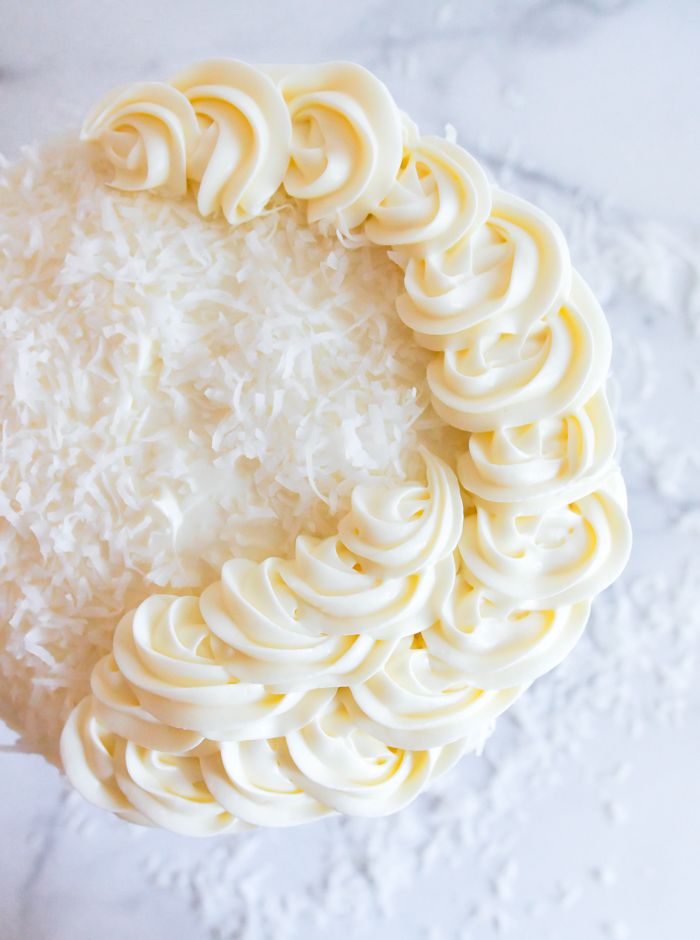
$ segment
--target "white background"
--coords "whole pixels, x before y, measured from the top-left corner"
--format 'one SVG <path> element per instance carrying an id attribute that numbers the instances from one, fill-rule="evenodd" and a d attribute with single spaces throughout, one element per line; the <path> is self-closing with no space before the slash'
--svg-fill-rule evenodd
<path id="1" fill-rule="evenodd" d="M 395 818 L 369 823 L 336 820 L 289 832 L 262 832 L 207 843 L 137 830 L 102 817 L 64 790 L 57 772 L 37 757 L 0 753 L 0 940 L 117 940 L 139 938 L 367 937 L 585 940 L 697 936 L 700 931 L 700 799 L 700 706 L 695 659 L 700 641 L 700 425 L 699 144 L 698 133 L 700 6 L 695 0 L 500 0 L 444 3 L 410 0 L 191 2 L 0 1 L 0 150 L 13 157 L 23 144 L 79 119 L 93 100 L 117 82 L 166 76 L 196 58 L 227 54 L 255 61 L 312 61 L 343 57 L 363 62 L 385 80 L 399 103 L 427 131 L 441 131 L 447 121 L 498 181 L 552 211 L 570 238 L 573 259 L 604 301 L 616 341 L 613 375 L 636 541 L 632 563 L 620 584 L 601 599 L 588 635 L 564 666 L 538 683 L 499 726 L 482 759 L 465 761 L 438 789 Z"/>

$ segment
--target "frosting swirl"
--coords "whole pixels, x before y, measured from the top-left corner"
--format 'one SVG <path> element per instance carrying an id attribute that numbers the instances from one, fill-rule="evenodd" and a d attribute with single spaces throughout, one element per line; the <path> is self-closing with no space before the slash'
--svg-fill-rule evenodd
<path id="1" fill-rule="evenodd" d="M 307 692 L 273 693 L 263 685 L 238 681 L 226 668 L 224 652 L 202 618 L 197 598 L 156 595 L 149 598 L 118 624 L 114 639 L 114 657 L 121 672 L 133 689 L 141 705 L 152 715 L 166 725 L 197 732 L 212 740 L 245 740 L 278 735 L 305 723 L 333 695 L 333 690 L 317 689 Z"/>
<path id="2" fill-rule="evenodd" d="M 400 487 L 356 486 L 352 494 L 351 510 L 339 525 L 339 535 L 345 546 L 356 555 L 368 562 L 372 570 L 395 577 L 408 575 L 435 564 L 453 551 L 460 537 L 463 521 L 463 507 L 458 481 L 449 466 L 422 447 L 420 452 L 426 467 L 427 484 L 408 483 Z"/>
<path id="3" fill-rule="evenodd" d="M 460 350 L 445 350 L 429 364 L 427 374 L 433 406 L 440 417 L 452 426 L 470 431 L 482 431 L 530 423 L 574 410 L 588 400 L 603 383 L 609 367 L 611 348 L 610 333 L 603 313 L 585 282 L 574 272 L 570 296 L 562 306 L 536 322 L 526 334 L 476 333 L 468 346 Z"/>
<path id="4" fill-rule="evenodd" d="M 238 832 L 248 828 L 229 813 L 213 798 L 203 778 L 199 758 L 192 756 L 174 755 L 141 747 L 117 737 L 114 758 L 114 772 L 117 785 L 130 804 L 152 824 L 182 835 L 203 837 L 227 832 Z"/>
<path id="5" fill-rule="evenodd" d="M 356 816 L 379 816 L 397 811 L 412 801 L 431 780 L 454 763 L 465 749 L 461 742 L 442 749 L 410 751 L 389 747 L 358 726 L 338 696 L 306 726 L 288 735 L 279 744 L 279 758 L 284 771 L 300 788 L 336 811 Z"/>
<path id="6" fill-rule="evenodd" d="M 229 742 L 222 744 L 219 752 L 201 760 L 202 773 L 209 791 L 231 814 L 252 825 L 261 826 L 292 826 L 315 820 L 329 814 L 331 810 L 301 789 L 289 777 L 279 762 L 276 743 L 264 740 L 245 742 Z"/>
<path id="7" fill-rule="evenodd" d="M 118 88 L 106 95 L 87 116 L 81 134 L 82 140 L 98 142 L 112 166 L 114 174 L 110 185 L 123 190 L 143 190 L 160 188 L 175 195 L 183 195 L 187 187 L 187 161 L 197 142 L 199 132 L 195 114 L 187 98 L 170 85 L 159 82 L 140 82 Z"/>
<path id="8" fill-rule="evenodd" d="M 93 669 L 90 681 L 93 698 L 92 707 L 96 719 L 107 730 L 147 748 L 166 751 L 173 754 L 200 753 L 207 747 L 201 734 L 162 724 L 141 706 L 134 692 L 120 672 L 113 655 L 109 654 L 101 659 Z"/>
<path id="9" fill-rule="evenodd" d="M 382 577 L 366 570 L 361 560 L 346 548 L 338 535 L 322 540 L 301 536 L 297 539 L 295 561 L 286 565 L 282 576 L 299 600 L 299 619 L 309 631 L 334 635 L 362 634 L 378 639 L 391 639 L 419 632 L 433 623 L 447 586 L 451 584 L 452 558 L 448 556 L 436 566 L 428 566 L 413 574 L 402 577 Z"/>
<path id="10" fill-rule="evenodd" d="M 401 161 L 402 136 L 400 116 L 393 99 L 383 84 L 365 68 L 349 62 L 338 62 L 319 66 L 294 69 L 280 78 L 280 88 L 289 109 L 293 131 L 290 164 L 284 179 L 284 187 L 291 196 L 306 200 L 308 220 L 334 219 L 345 230 L 360 224 L 375 205 L 380 202 L 391 188 Z"/>
<path id="11" fill-rule="evenodd" d="M 569 414 L 540 420 L 516 427 L 501 427 L 494 430 L 471 433 L 467 450 L 458 460 L 458 473 L 461 483 L 479 502 L 524 507 L 530 512 L 543 509 L 553 502 L 569 502 L 595 488 L 596 482 L 609 470 L 615 447 L 615 437 L 612 416 L 604 393 L 600 390 L 589 401 Z"/>
<path id="12" fill-rule="evenodd" d="M 399 249 L 395 259 L 401 263 L 413 255 L 423 256 L 444 250 L 473 233 L 488 217 L 491 207 L 491 191 L 486 175 L 478 162 L 459 146 L 444 139 L 430 136 L 419 137 L 415 129 L 408 143 L 396 180 L 384 199 L 373 208 L 365 224 L 365 232 L 373 243 Z"/>
<path id="13" fill-rule="evenodd" d="M 413 330 L 415 342 L 431 350 L 459 349 L 470 343 L 470 330 L 482 323 L 503 333 L 522 333 L 566 296 L 570 285 L 571 271 L 568 249 L 561 230 L 548 215 L 526 201 L 494 188 L 491 213 L 486 223 L 441 253 L 409 259 L 404 280 L 405 292 L 397 300 L 397 313 L 404 323 Z"/>
<path id="14" fill-rule="evenodd" d="M 344 693 L 344 700 L 359 726 L 390 746 L 415 749 L 436 747 L 466 738 L 470 749 L 476 749 L 483 741 L 497 716 L 514 701 L 521 689 L 515 688 L 486 691 L 471 684 L 458 670 L 431 655 L 430 651 L 406 638 L 401 641 L 383 669 L 361 685 L 355 686 Z"/>
<path id="15" fill-rule="evenodd" d="M 74 788 L 87 800 L 95 806 L 112 812 L 129 821 L 148 826 L 150 822 L 144 815 L 134 808 L 118 786 L 114 769 L 115 752 L 119 738 L 100 723 L 95 714 L 93 697 L 89 694 L 73 709 L 63 728 L 60 741 L 60 752 L 63 769 Z"/>
<path id="16" fill-rule="evenodd" d="M 466 576 L 470 583 L 484 586 L 492 599 L 503 598 L 514 609 L 537 610 L 576 603 L 602 591 L 616 579 L 623 569 L 629 556 L 631 540 L 629 523 L 622 503 L 612 495 L 609 487 L 592 493 L 574 502 L 546 509 L 539 515 L 511 512 L 492 513 L 481 507 L 466 518 L 459 550 Z"/>
<path id="17" fill-rule="evenodd" d="M 199 123 L 200 132 L 198 142 L 188 161 L 188 176 L 198 182 L 197 202 L 201 215 L 209 215 L 220 209 L 232 225 L 258 215 L 280 184 L 286 170 L 290 154 L 291 123 L 285 103 L 271 79 L 258 69 L 238 61 L 221 59 L 203 62 L 186 69 L 172 79 L 172 83 L 188 100 Z"/>
<path id="18" fill-rule="evenodd" d="M 495 690 L 526 686 L 561 662 L 574 646 L 583 632 L 591 608 L 588 601 L 556 609 L 503 612 L 486 597 L 483 589 L 474 587 L 458 575 L 454 590 L 439 621 L 422 635 L 427 650 L 462 676 L 463 680 L 485 690 Z"/>
<path id="19" fill-rule="evenodd" d="M 330 635 L 308 632 L 298 596 L 284 580 L 285 562 L 274 558 L 258 564 L 242 559 L 234 559 L 223 566 L 221 580 L 205 590 L 200 601 L 202 614 L 209 627 L 230 649 L 220 653 L 228 669 L 242 681 L 266 683 L 271 689 L 293 688 L 298 691 L 352 684 L 369 677 L 382 665 L 395 645 L 396 640 L 382 640 L 366 635 Z"/>

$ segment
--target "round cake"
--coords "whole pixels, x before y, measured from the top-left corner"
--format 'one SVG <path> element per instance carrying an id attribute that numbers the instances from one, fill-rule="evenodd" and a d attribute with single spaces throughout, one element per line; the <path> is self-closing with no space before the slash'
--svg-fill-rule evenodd
<path id="1" fill-rule="evenodd" d="M 60 763 L 71 783 L 91 802 L 131 821 L 198 837 L 258 826 L 290 826 L 335 813 L 376 817 L 402 808 L 466 753 L 479 752 L 499 715 L 571 650 L 585 627 L 592 598 L 618 577 L 629 555 L 630 531 L 605 385 L 611 357 L 611 336 L 599 304 L 571 264 L 563 233 L 545 212 L 491 184 L 478 162 L 452 139 L 423 135 L 371 73 L 354 63 L 255 67 L 230 59 L 196 64 L 167 82 L 140 82 L 110 92 L 88 115 L 80 137 L 68 134 L 4 168 L 0 185 L 3 475 L 0 529 L 6 561 L 0 588 L 0 715 L 21 735 L 21 745 Z"/>

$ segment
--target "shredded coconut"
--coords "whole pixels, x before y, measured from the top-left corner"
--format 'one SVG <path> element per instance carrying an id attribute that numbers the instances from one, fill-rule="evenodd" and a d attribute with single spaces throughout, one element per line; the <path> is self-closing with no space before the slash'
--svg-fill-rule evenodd
<path id="1" fill-rule="evenodd" d="M 326 227 L 306 225 L 299 204 L 279 194 L 265 214 L 235 229 L 222 219 L 202 219 L 190 197 L 178 202 L 108 188 L 94 152 L 70 138 L 41 149 L 29 149 L 0 175 L 0 409 L 1 427 L 0 549 L 4 560 L 0 589 L 0 714 L 25 733 L 25 745 L 53 757 L 60 722 L 86 690 L 90 667 L 108 647 L 118 617 L 155 588 L 198 589 L 215 579 L 226 558 L 288 555 L 299 532 L 329 535 L 337 516 L 348 510 L 351 488 L 371 478 L 395 482 L 419 471 L 417 448 L 421 440 L 443 455 L 458 451 L 459 432 L 446 431 L 431 411 L 423 373 L 430 354 L 417 347 L 393 310 L 402 275 L 382 249 L 344 239 Z"/>

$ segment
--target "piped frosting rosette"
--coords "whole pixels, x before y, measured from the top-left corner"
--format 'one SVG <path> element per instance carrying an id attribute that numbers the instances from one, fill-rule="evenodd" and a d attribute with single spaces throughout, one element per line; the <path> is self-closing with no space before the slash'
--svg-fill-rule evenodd
<path id="1" fill-rule="evenodd" d="M 274 694 L 263 684 L 240 681 L 230 670 L 217 641 L 201 615 L 197 597 L 175 597 L 156 595 L 143 602 L 136 611 L 122 619 L 116 630 L 114 640 L 114 658 L 121 674 L 134 692 L 141 706 L 162 723 L 177 728 L 196 732 L 211 740 L 238 740 L 277 736 L 308 721 L 333 692 L 323 689 Z"/>
<path id="2" fill-rule="evenodd" d="M 463 569 L 471 583 L 481 585 L 492 598 L 509 606 L 519 606 L 525 609 L 538 609 L 544 606 L 556 607 L 586 600 L 605 589 L 619 576 L 628 558 L 630 547 L 629 527 L 623 502 L 611 486 L 598 489 L 570 503 L 562 503 L 536 514 L 527 511 L 491 512 L 481 507 L 466 517 L 459 548 Z"/>
<path id="3" fill-rule="evenodd" d="M 335 694 L 310 722 L 281 738 L 221 743 L 209 754 L 176 754 L 136 744 L 109 731 L 95 715 L 94 701 L 89 695 L 74 709 L 63 731 L 61 753 L 73 784 L 92 803 L 132 822 L 163 827 L 179 834 L 201 836 L 241 831 L 253 826 L 295 826 L 338 812 L 356 816 L 378 816 L 398 811 L 414 799 L 430 782 L 450 768 L 461 757 L 469 743 L 461 740 L 444 747 L 410 750 L 388 746 L 358 725 L 339 693 Z"/>
<path id="4" fill-rule="evenodd" d="M 567 656 L 585 628 L 593 597 L 619 576 L 631 547 L 623 484 L 614 464 L 615 433 L 605 388 L 612 346 L 606 320 L 591 291 L 572 267 L 565 239 L 553 219 L 536 207 L 491 185 L 477 160 L 455 142 L 421 134 L 374 75 L 352 63 L 258 68 L 228 59 L 195 64 L 168 82 L 137 83 L 107 95 L 86 119 L 82 138 L 100 146 L 112 170 L 111 186 L 181 196 L 191 187 L 202 215 L 221 212 L 233 226 L 258 214 L 278 189 L 306 202 L 308 220 L 333 223 L 342 235 L 384 246 L 405 276 L 396 311 L 418 344 L 434 353 L 426 374 L 434 410 L 445 423 L 464 432 L 464 450 L 447 463 L 423 448 L 424 478 L 395 486 L 357 485 L 335 535 L 322 539 L 300 536 L 292 558 L 232 559 L 200 597 L 155 595 L 124 616 L 115 632 L 113 650 L 93 668 L 90 694 L 72 711 L 60 741 L 64 769 L 77 789 L 95 804 L 133 821 L 196 835 L 305 823 L 335 812 L 374 817 L 402 808 L 465 752 L 479 750 L 497 718 L 532 682 Z"/>
<path id="5" fill-rule="evenodd" d="M 74 709 L 65 725 L 61 739 L 61 758 L 73 785 L 92 803 L 132 822 L 161 827 L 183 835 L 205 836 L 240 830 L 246 827 L 223 808 L 210 793 L 204 781 L 199 758 L 146 747 L 110 732 L 96 716 L 93 700 L 89 695 Z"/>
<path id="6" fill-rule="evenodd" d="M 397 311 L 403 322 L 414 331 L 414 337 L 419 344 L 433 351 L 465 348 L 474 328 L 482 324 L 505 333 L 522 333 L 567 295 L 572 277 L 568 249 L 563 235 L 552 219 L 536 207 L 511 194 L 493 188 L 488 192 L 492 201 L 488 218 L 473 233 L 469 232 L 443 251 L 423 253 L 411 257 L 405 267 L 405 293 L 398 298 Z"/>
<path id="7" fill-rule="evenodd" d="M 590 610 L 590 601 L 549 609 L 503 609 L 491 599 L 484 587 L 470 584 L 468 573 L 462 567 L 440 618 L 422 637 L 423 644 L 435 660 L 440 660 L 460 676 L 462 681 L 485 691 L 493 691 L 523 688 L 560 663 L 573 648 L 583 632 Z"/>
<path id="8" fill-rule="evenodd" d="M 244 63 L 231 60 L 215 60 L 195 65 L 178 74 L 171 83 L 189 102 L 198 124 L 198 135 L 187 164 L 187 177 L 197 184 L 197 203 L 201 214 L 207 216 L 220 209 L 230 223 L 235 224 L 259 214 L 278 187 L 289 161 L 291 142 L 291 126 L 290 115 L 273 82 L 261 71 Z"/>

